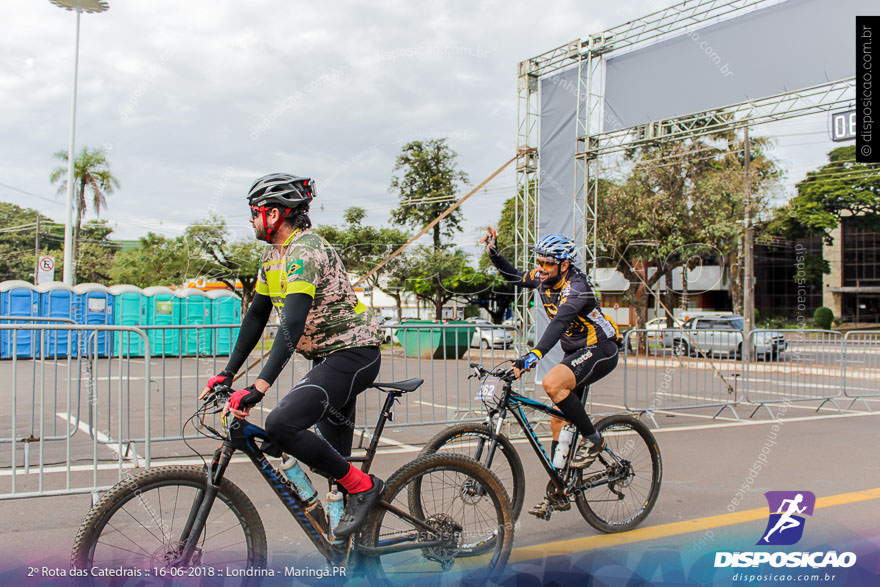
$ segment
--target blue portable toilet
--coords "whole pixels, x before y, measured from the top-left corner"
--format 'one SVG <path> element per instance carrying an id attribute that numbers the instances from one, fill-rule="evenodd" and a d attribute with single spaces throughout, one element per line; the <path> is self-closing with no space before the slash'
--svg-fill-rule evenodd
<path id="1" fill-rule="evenodd" d="M 151 286 L 143 289 L 147 311 L 147 326 L 172 326 L 178 324 L 178 314 L 179 310 L 174 290 L 164 286 Z M 148 328 L 148 337 L 150 344 L 152 356 L 180 356 L 180 337 L 178 329 L 168 328 L 162 328 L 156 329 Z"/>
<path id="2" fill-rule="evenodd" d="M 186 288 L 176 292 L 175 297 L 179 308 L 178 323 L 187 326 L 208 325 L 211 321 L 211 301 L 206 292 L 193 288 Z M 181 354 L 188 355 L 207 355 L 211 353 L 212 334 L 211 329 L 203 328 L 188 328 L 183 331 L 183 343 L 184 347 Z"/>
<path id="3" fill-rule="evenodd" d="M 71 287 L 67 283 L 53 281 L 38 285 L 35 289 L 40 294 L 40 316 L 46 318 L 55 318 L 64 319 L 49 324 L 64 324 L 66 320 L 74 320 L 76 297 Z M 43 348 L 46 357 L 64 357 L 76 354 L 77 332 L 64 330 L 46 330 L 43 337 Z"/>
<path id="4" fill-rule="evenodd" d="M 147 324 L 147 299 L 141 288 L 131 285 L 113 285 L 108 290 L 114 298 L 113 306 L 114 324 L 121 326 L 139 326 Z M 119 331 L 113 333 L 113 356 L 126 356 L 139 357 L 144 355 L 144 344 L 140 335 L 131 332 Z"/>
<path id="5" fill-rule="evenodd" d="M 241 300 L 232 291 L 224 289 L 211 291 L 207 294 L 211 301 L 211 323 L 215 325 L 241 324 Z M 220 355 L 230 355 L 239 331 L 239 328 L 217 328 L 213 330 L 214 344 L 214 353 Z"/>
<path id="6" fill-rule="evenodd" d="M 6 316 L 25 317 L 39 316 L 39 295 L 32 284 L 18 280 L 0 282 L 0 315 Z M 18 331 L 6 330 L 0 330 L 0 357 L 4 358 L 21 357 L 29 357 L 38 356 L 39 332 L 34 330 L 22 330 Z M 27 321 L 19 320 L 2 321 L 7 324 L 27 324 Z"/>
<path id="7" fill-rule="evenodd" d="M 113 297 L 107 287 L 101 284 L 93 283 L 85 283 L 74 286 L 73 291 L 77 298 L 75 319 L 81 324 L 92 325 L 110 325 L 114 324 L 113 313 Z M 83 353 L 91 352 L 97 344 L 97 356 L 108 356 L 111 350 L 112 337 L 109 331 L 96 332 L 97 343 L 91 339 L 92 332 L 83 330 L 80 339 L 80 348 Z"/>

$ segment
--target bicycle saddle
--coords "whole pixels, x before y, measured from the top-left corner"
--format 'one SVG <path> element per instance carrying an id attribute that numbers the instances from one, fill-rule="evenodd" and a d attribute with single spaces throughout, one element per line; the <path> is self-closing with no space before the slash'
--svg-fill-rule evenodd
<path id="1" fill-rule="evenodd" d="M 385 390 L 396 390 L 405 393 L 414 391 L 424 383 L 424 380 L 420 378 L 411 378 L 406 380 L 395 382 L 385 383 L 377 382 L 373 383 L 373 387 Z"/>

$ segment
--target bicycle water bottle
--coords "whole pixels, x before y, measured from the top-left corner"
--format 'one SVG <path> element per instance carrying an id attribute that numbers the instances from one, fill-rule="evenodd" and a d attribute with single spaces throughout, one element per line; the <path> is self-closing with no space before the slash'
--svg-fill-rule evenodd
<path id="1" fill-rule="evenodd" d="M 317 492 L 314 488 L 309 478 L 296 459 L 287 454 L 285 460 L 281 463 L 280 468 L 293 485 L 300 498 L 308 505 L 312 504 L 317 498 Z"/>
<path id="2" fill-rule="evenodd" d="M 553 466 L 558 469 L 563 467 L 567 458 L 572 439 L 574 435 L 574 428 L 571 426 L 565 426 L 560 433 L 556 450 L 553 460 Z"/>
<path id="3" fill-rule="evenodd" d="M 337 544 L 343 542 L 343 540 L 335 537 L 332 533 L 334 528 L 338 525 L 343 514 L 344 508 L 343 494 L 337 490 L 337 486 L 333 484 L 330 491 L 327 496 L 327 514 L 331 536 L 331 543 Z"/>

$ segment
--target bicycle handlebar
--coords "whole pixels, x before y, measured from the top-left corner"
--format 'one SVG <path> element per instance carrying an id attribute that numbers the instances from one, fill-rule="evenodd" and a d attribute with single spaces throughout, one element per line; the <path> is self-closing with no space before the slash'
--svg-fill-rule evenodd
<path id="1" fill-rule="evenodd" d="M 479 377 L 494 376 L 498 377 L 502 380 L 511 382 L 516 379 L 513 367 L 496 367 L 492 369 L 488 369 L 477 363 L 470 363 L 469 366 L 474 372 L 468 377 Z"/>

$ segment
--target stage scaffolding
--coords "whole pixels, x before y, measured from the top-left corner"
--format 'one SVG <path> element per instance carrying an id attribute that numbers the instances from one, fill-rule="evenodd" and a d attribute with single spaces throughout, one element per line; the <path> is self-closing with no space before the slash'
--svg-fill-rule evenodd
<path id="1" fill-rule="evenodd" d="M 686 139 L 846 107 L 853 107 L 855 78 L 848 78 L 772 96 L 602 133 L 605 61 L 612 52 L 642 47 L 680 35 L 689 30 L 745 14 L 751 11 L 779 4 L 780 0 L 706 0 L 681 2 L 619 26 L 569 42 L 520 63 L 518 74 L 517 119 L 516 230 L 515 258 L 517 267 L 529 267 L 533 263 L 530 246 L 537 238 L 539 209 L 538 192 L 540 151 L 538 153 L 540 106 L 538 99 L 540 79 L 567 68 L 577 68 L 577 109 L 572 137 L 575 142 L 575 178 L 572 199 L 572 214 L 583 226 L 580 248 L 587 265 L 594 271 L 599 244 L 597 238 L 597 207 L 600 158 L 645 144 Z M 519 342 L 536 339 L 535 320 L 528 304 L 532 299 L 530 290 L 518 290 L 516 304 Z"/>

